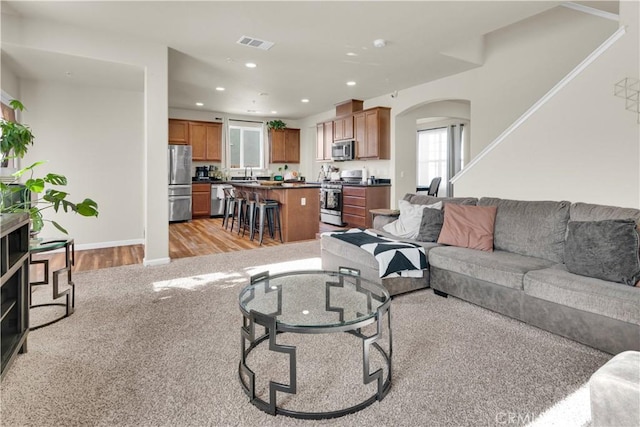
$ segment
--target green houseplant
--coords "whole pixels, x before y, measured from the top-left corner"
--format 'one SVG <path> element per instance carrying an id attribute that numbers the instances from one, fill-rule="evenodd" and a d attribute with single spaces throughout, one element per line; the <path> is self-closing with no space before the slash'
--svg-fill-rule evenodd
<path id="1" fill-rule="evenodd" d="M 7 167 L 10 159 L 14 157 L 22 158 L 27 151 L 29 145 L 33 145 L 34 136 L 29 127 L 20 123 L 7 120 L 4 117 L 0 119 L 0 128 L 1 132 L 0 139 L 0 167 Z M 24 111 L 24 106 L 20 101 L 16 100 L 12 100 L 9 104 L 15 110 Z"/>
<path id="2" fill-rule="evenodd" d="M 280 120 L 273 120 L 268 122 L 267 123 L 267 127 L 268 125 L 269 129 L 277 130 L 281 130 L 285 128 L 286 128 L 286 123 Z"/>
<path id="3" fill-rule="evenodd" d="M 68 193 L 59 188 L 67 185 L 67 177 L 56 173 L 49 173 L 42 177 L 35 176 L 35 169 L 46 162 L 38 161 L 29 166 L 14 172 L 7 180 L 7 176 L 0 184 L 0 214 L 7 213 L 19 213 L 26 212 L 30 215 L 32 232 L 37 233 L 42 230 L 45 221 L 50 222 L 60 231 L 68 235 L 67 230 L 54 220 L 44 220 L 43 212 L 47 209 L 52 209 L 57 212 L 61 209 L 65 212 L 74 212 L 87 217 L 98 217 L 98 206 L 96 202 L 88 198 L 76 203 L 67 200 Z M 34 137 L 31 131 L 27 126 L 1 119 L 0 128 L 2 132 L 0 139 L 0 153 L 3 161 L 14 157 L 23 158 L 33 141 Z M 10 102 L 11 107 L 22 111 L 24 107 L 19 101 L 14 100 Z M 23 175 L 29 176 L 24 183 L 19 182 Z M 34 193 L 37 197 L 36 201 L 31 201 L 31 197 Z M 22 193 L 18 198 L 16 193 Z"/>

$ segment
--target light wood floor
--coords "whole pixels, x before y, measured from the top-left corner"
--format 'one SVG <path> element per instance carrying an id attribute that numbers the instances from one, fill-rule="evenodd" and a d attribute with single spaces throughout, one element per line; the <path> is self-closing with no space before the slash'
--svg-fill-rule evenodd
<path id="1" fill-rule="evenodd" d="M 257 240 L 250 241 L 247 233 L 244 237 L 236 231 L 232 232 L 222 227 L 222 218 L 213 218 L 209 219 L 199 219 L 181 223 L 171 223 L 169 227 L 169 255 L 172 259 L 227 252 L 250 249 L 260 247 Z M 89 250 L 76 250 L 73 271 L 84 271 L 117 266 L 142 263 L 144 255 L 144 245 L 132 245 Z M 56 270 L 64 266 L 64 254 L 60 253 L 52 254 L 44 254 L 35 255 L 33 259 L 49 259 L 50 271 Z M 271 239 L 267 232 L 261 245 L 265 247 L 280 245 L 280 241 Z M 320 222 L 320 232 L 340 230 L 340 228 Z M 38 271 L 32 266 L 31 276 L 42 274 L 41 269 Z"/>

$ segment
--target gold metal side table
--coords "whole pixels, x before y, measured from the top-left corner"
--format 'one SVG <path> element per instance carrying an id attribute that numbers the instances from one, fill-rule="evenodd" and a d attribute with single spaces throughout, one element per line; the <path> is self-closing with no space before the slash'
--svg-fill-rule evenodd
<path id="1" fill-rule="evenodd" d="M 52 287 L 52 302 L 36 304 L 32 304 L 31 297 L 31 292 L 29 292 L 29 305 L 30 309 L 41 307 L 54 306 L 60 306 L 65 307 L 65 313 L 61 316 L 40 325 L 30 327 L 30 330 L 35 330 L 50 325 L 63 319 L 73 314 L 75 305 L 75 285 L 72 279 L 72 273 L 71 268 L 75 263 L 74 238 L 59 238 L 57 239 L 42 239 L 30 241 L 30 250 L 29 261 L 30 265 L 36 265 L 40 264 L 44 265 L 44 275 L 43 280 L 30 282 L 30 287 L 49 284 L 49 259 L 34 260 L 32 255 L 64 248 L 65 254 L 65 267 L 54 271 L 52 276 L 53 280 Z M 60 277 L 66 273 L 66 284 L 69 287 L 60 292 Z M 65 296 L 65 303 L 55 301 Z"/>

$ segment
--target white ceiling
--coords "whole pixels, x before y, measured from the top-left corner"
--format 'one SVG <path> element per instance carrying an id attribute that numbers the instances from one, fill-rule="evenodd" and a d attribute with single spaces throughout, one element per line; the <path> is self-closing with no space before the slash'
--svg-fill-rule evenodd
<path id="1" fill-rule="evenodd" d="M 169 107 L 196 109 L 195 102 L 204 102 L 203 110 L 240 114 L 256 109 L 255 115 L 294 119 L 330 110 L 336 103 L 349 99 L 367 99 L 467 70 L 480 65 L 482 59 L 481 42 L 484 35 L 556 6 L 558 1 L 443 1 L 381 2 L 355 1 L 290 2 L 148 1 L 129 2 L 55 1 L 2 1 L 2 12 L 31 18 L 53 20 L 65 25 L 86 27 L 94 31 L 112 32 L 169 46 Z M 27 49 L 2 43 L 2 60 L 26 78 L 142 90 L 142 71 L 134 67 Z M 268 52 L 236 44 L 241 36 L 249 36 L 276 43 Z M 388 42 L 385 48 L 374 48 L 373 40 L 382 38 Z M 611 4 L 616 2 L 593 2 L 598 7 L 612 11 Z M 250 60 L 259 65 L 250 70 L 243 65 Z M 356 87 L 345 86 L 349 80 L 357 81 Z M 224 92 L 215 91 L 216 86 L 226 87 Z M 309 98 L 309 104 L 300 103 L 301 98 Z M 358 56 L 346 56 L 350 51 Z"/>

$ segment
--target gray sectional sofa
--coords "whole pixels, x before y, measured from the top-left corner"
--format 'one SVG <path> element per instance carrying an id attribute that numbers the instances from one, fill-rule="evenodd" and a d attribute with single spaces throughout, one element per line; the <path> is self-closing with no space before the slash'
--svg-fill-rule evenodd
<path id="1" fill-rule="evenodd" d="M 402 278 L 380 279 L 377 262 L 373 256 L 356 246 L 327 235 L 322 236 L 322 266 L 326 269 L 335 269 L 343 265 L 358 269 L 363 277 L 383 284 L 394 295 L 431 286 L 441 296 L 451 295 L 552 332 L 613 354 L 628 350 L 640 350 L 640 288 L 571 273 L 564 262 L 567 228 L 570 221 L 598 221 L 610 219 L 634 219 L 636 223 L 640 222 L 640 210 L 565 201 L 521 201 L 492 198 L 436 198 L 423 195 L 407 194 L 404 199 L 414 204 L 432 204 L 436 202 L 497 206 L 494 234 L 494 251 L 488 252 L 427 242 L 418 242 L 427 252 L 429 266 L 422 278 Z M 403 240 L 382 231 L 382 227 L 397 218 L 378 215 L 373 221 L 374 232 L 399 240 Z"/>

